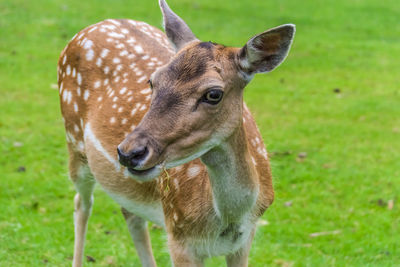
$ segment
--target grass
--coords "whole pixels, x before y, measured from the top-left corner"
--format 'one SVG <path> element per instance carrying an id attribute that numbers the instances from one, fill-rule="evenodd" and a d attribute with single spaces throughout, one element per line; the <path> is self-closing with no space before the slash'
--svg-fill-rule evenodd
<path id="1" fill-rule="evenodd" d="M 400 165 L 399 161 L 400 141 L 400 23 L 400 6 L 396 0 L 278 1 L 237 1 L 209 0 L 196 1 L 170 0 L 170 4 L 188 23 L 199 38 L 237 46 L 243 45 L 249 37 L 268 28 L 289 22 L 297 24 L 297 34 L 290 55 L 284 64 L 268 75 L 258 75 L 246 90 L 245 99 L 255 116 L 271 156 L 276 194 L 276 201 L 263 217 L 269 224 L 259 227 L 250 255 L 250 266 L 400 266 L 399 225 Z M 70 266 L 73 248 L 73 228 L 72 221 L 74 189 L 67 176 L 67 157 L 64 133 L 59 108 L 57 90 L 53 89 L 56 79 L 56 64 L 60 51 L 78 30 L 106 18 L 132 18 L 160 26 L 161 16 L 156 1 L 113 0 L 95 1 L 6 0 L 0 2 L 0 209 L 0 266 Z M 138 266 L 139 262 L 118 206 L 97 188 L 93 213 L 89 225 L 86 253 L 97 261 L 87 266 Z M 159 266 L 171 266 L 165 242 L 166 236 L 161 230 L 151 229 L 154 250 Z M 222 266 L 223 258 L 207 260 L 207 266 Z M 309 234 L 327 232 L 314 238 Z"/>

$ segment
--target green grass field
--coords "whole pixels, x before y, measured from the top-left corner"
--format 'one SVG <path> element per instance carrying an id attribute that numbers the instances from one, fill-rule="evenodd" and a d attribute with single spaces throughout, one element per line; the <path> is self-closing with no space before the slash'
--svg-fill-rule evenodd
<path id="1" fill-rule="evenodd" d="M 271 157 L 277 199 L 263 217 L 267 224 L 259 227 L 251 251 L 249 266 L 400 266 L 400 160 L 400 4 L 395 0 L 279 1 L 169 0 L 170 6 L 185 19 L 199 39 L 210 40 L 228 45 L 241 46 L 254 34 L 283 23 L 296 23 L 297 31 L 294 44 L 287 61 L 275 71 L 266 75 L 258 75 L 246 90 L 245 98 L 257 121 Z M 106 18 L 133 18 L 161 27 L 161 15 L 156 0 L 63 1 L 59 0 L 0 0 L 0 266 L 70 266 L 73 252 L 73 187 L 67 176 L 67 153 L 56 85 L 56 65 L 59 53 L 77 31 Z M 87 266 L 140 266 L 139 262 L 119 207 L 97 187 L 93 213 L 89 224 L 86 251 L 96 262 L 88 262 Z M 158 266 L 171 266 L 164 231 L 151 227 L 153 246 Z M 223 258 L 207 260 L 207 266 L 223 266 Z"/>

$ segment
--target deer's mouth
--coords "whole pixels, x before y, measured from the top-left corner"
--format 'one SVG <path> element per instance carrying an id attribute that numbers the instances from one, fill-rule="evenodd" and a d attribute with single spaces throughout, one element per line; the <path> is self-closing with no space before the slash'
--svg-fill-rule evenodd
<path id="1" fill-rule="evenodd" d="M 128 168 L 128 170 L 131 174 L 136 175 L 144 175 L 149 173 L 156 168 L 155 167 L 154 165 L 153 167 L 152 167 L 148 169 L 141 170 L 137 170 L 132 168 Z"/>
<path id="2" fill-rule="evenodd" d="M 136 169 L 129 167 L 128 166 L 127 170 L 130 176 L 133 176 L 133 178 L 142 182 L 150 181 L 156 178 L 161 174 L 163 169 L 163 165 L 162 164 L 158 164 L 148 169 Z"/>

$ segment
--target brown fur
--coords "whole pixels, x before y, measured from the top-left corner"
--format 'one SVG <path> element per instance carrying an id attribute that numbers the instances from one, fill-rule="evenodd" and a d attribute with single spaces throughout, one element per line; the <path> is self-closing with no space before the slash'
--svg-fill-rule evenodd
<path id="1" fill-rule="evenodd" d="M 255 218 L 261 216 L 273 200 L 273 192 L 270 168 L 260 133 L 249 110 L 242 104 L 241 90 L 246 82 L 231 73 L 237 72 L 236 56 L 240 49 L 209 43 L 193 42 L 174 56 L 165 36 L 160 30 L 140 22 L 131 23 L 127 20 L 106 20 L 82 30 L 67 46 L 61 54 L 58 65 L 61 108 L 64 119 L 70 156 L 70 174 L 74 182 L 80 165 L 88 164 L 96 180 L 105 190 L 129 199 L 145 203 L 161 201 L 165 218 L 167 232 L 173 237 L 170 242 L 171 248 L 183 245 L 179 242 L 190 237 L 194 238 L 205 235 L 207 230 L 213 227 L 215 220 L 215 213 L 212 203 L 212 193 L 207 171 L 204 165 L 199 159 L 171 169 L 161 175 L 157 180 L 141 183 L 124 175 L 123 170 L 118 171 L 112 163 L 96 150 L 95 144 L 84 139 L 85 126 L 89 123 L 94 134 L 109 155 L 117 162 L 117 146 L 125 139 L 122 145 L 123 150 L 129 151 L 140 134 L 149 132 L 154 142 L 155 152 L 154 161 L 149 161 L 149 165 L 191 154 L 209 137 L 210 133 L 224 127 L 233 128 L 242 127 L 249 155 L 253 158 L 256 172 L 255 182 L 259 187 L 259 193 L 253 213 Z M 210 79 L 224 80 L 226 104 L 223 111 L 202 110 L 192 116 L 176 116 L 183 113 L 188 114 L 188 103 L 192 105 L 204 92 Z M 147 80 L 156 69 L 167 63 L 172 59 L 171 63 L 159 69 L 152 78 L 154 85 L 152 97 Z M 227 115 L 235 111 L 241 119 L 226 123 Z M 194 168 L 198 168 L 198 172 L 193 178 L 187 174 Z M 103 49 L 108 49 L 107 56 L 101 56 Z M 155 107 L 146 114 L 150 106 L 150 100 Z M 238 99 L 230 104 L 228 99 Z M 95 54 L 90 57 L 90 49 Z M 141 129 L 131 133 L 137 127 Z M 136 41 L 128 42 L 133 37 Z"/>

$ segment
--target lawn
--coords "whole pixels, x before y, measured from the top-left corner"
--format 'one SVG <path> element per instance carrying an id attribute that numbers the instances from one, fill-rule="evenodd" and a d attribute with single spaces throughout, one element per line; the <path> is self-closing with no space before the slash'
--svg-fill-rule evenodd
<path id="1" fill-rule="evenodd" d="M 185 19 L 198 38 L 240 47 L 254 34 L 284 23 L 297 24 L 297 33 L 289 57 L 278 69 L 268 75 L 258 75 L 246 89 L 245 98 L 257 121 L 270 155 L 277 199 L 263 217 L 263 225 L 259 226 L 250 255 L 250 266 L 400 266 L 400 71 L 400 6 L 397 0 L 338 0 L 334 1 L 258 0 L 229 1 L 223 0 L 169 0 L 170 6 Z M 70 266 L 73 252 L 73 203 L 74 189 L 67 175 L 67 152 L 56 87 L 56 65 L 59 53 L 77 31 L 106 18 L 133 18 L 161 27 L 161 15 L 156 0 L 63 1 L 59 0 L 0 0 L 0 262 L 0 266 Z M 140 266 L 138 259 L 119 208 L 101 189 L 97 187 L 93 213 L 90 221 L 86 246 L 87 266 Z M 159 266 L 171 266 L 164 231 L 150 226 L 155 256 Z M 207 266 L 222 266 L 223 258 L 207 260 Z"/>

